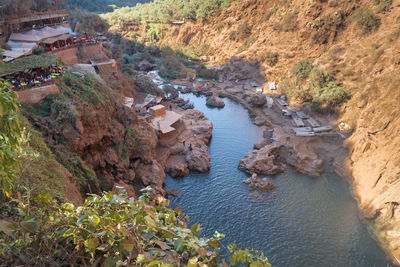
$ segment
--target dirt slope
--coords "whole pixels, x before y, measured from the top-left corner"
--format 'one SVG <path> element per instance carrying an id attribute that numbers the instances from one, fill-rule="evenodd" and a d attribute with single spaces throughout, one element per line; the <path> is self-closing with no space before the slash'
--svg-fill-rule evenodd
<path id="1" fill-rule="evenodd" d="M 161 43 L 173 46 L 182 43 L 196 48 L 206 45 L 208 51 L 203 55 L 215 57 L 214 64 L 225 64 L 233 56 L 260 61 L 266 81 L 275 81 L 279 84 L 284 78 L 294 76 L 291 72 L 292 66 L 302 59 L 311 58 L 319 68 L 330 72 L 343 88 L 351 92 L 352 98 L 338 109 L 339 117 L 336 123 L 352 134 L 345 142 L 349 147 L 348 170 L 352 175 L 355 195 L 373 231 L 391 253 L 395 262 L 400 263 L 400 121 L 399 117 L 400 89 L 400 1 L 395 0 L 386 12 L 376 13 L 378 6 L 371 1 L 332 1 L 313 1 L 295 0 L 291 1 L 263 0 L 233 1 L 231 7 L 222 10 L 213 18 L 195 22 L 187 22 L 181 26 L 174 26 L 164 33 Z M 380 27 L 369 34 L 364 34 L 352 19 L 352 15 L 359 5 L 371 9 L 380 19 Z M 266 51 L 278 53 L 278 63 L 271 67 L 264 58 Z M 234 38 L 233 30 L 237 32 L 245 22 L 251 30 L 244 38 Z M 130 27 L 119 29 L 124 33 L 129 33 Z M 327 13 L 333 20 L 326 20 Z"/>

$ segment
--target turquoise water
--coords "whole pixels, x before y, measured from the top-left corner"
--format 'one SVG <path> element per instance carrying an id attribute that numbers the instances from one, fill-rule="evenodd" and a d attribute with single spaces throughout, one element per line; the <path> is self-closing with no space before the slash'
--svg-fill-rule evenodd
<path id="1" fill-rule="evenodd" d="M 178 188 L 179 196 L 170 198 L 172 207 L 179 205 L 190 218 L 192 223 L 200 223 L 205 235 L 210 237 L 216 230 L 226 234 L 225 243 L 235 243 L 242 248 L 256 249 L 265 252 L 273 266 L 386 266 L 388 262 L 383 251 L 370 236 L 360 219 L 356 201 L 352 198 L 348 182 L 334 174 L 329 174 L 316 178 L 297 173 L 292 169 L 269 179 L 276 185 L 276 189 L 267 193 L 252 192 L 241 182 L 248 176 L 237 168 L 239 160 L 252 149 L 253 144 L 262 138 L 261 128 L 253 125 L 247 111 L 239 105 L 228 99 L 224 99 L 226 105 L 224 109 L 211 109 L 205 106 L 205 97 L 197 97 L 193 95 L 183 95 L 195 103 L 195 108 L 203 112 L 214 124 L 213 137 L 210 145 L 211 169 L 208 173 L 192 173 L 183 179 L 174 179 L 168 176 L 165 181 L 167 190 Z"/>

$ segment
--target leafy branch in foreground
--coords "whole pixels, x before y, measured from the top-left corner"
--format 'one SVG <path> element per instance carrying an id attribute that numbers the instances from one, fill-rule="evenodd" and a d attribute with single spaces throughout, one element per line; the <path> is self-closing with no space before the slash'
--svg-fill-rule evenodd
<path id="1" fill-rule="evenodd" d="M 200 237 L 201 231 L 200 225 L 195 224 L 188 228 L 188 217 L 184 215 L 179 207 L 174 210 L 167 208 L 169 201 L 161 197 L 156 197 L 154 201 L 149 198 L 149 188 L 145 188 L 145 193 L 136 200 L 127 197 L 125 193 L 115 194 L 111 192 L 104 193 L 102 196 L 94 195 L 89 196 L 82 207 L 76 207 L 70 203 L 58 204 L 48 195 L 40 195 L 35 198 L 32 205 L 18 199 L 12 199 L 17 205 L 18 218 L 12 219 L 1 216 L 0 225 L 0 259 L 5 263 L 33 265 L 82 266 L 180 266 L 227 266 L 224 259 L 220 259 L 221 241 L 224 235 L 216 232 L 213 238 Z M 229 253 L 229 260 L 232 265 L 240 263 L 250 266 L 270 266 L 266 257 L 253 250 L 238 250 L 235 245 L 229 245 L 227 249 Z"/>
<path id="2" fill-rule="evenodd" d="M 0 80 L 0 189 L 1 193 L 9 194 L 12 187 L 12 180 L 16 175 L 19 168 L 19 161 L 16 153 L 19 149 L 22 135 L 22 128 L 20 119 L 18 114 L 19 106 L 16 95 L 12 90 L 8 89 L 11 86 L 6 82 Z"/>

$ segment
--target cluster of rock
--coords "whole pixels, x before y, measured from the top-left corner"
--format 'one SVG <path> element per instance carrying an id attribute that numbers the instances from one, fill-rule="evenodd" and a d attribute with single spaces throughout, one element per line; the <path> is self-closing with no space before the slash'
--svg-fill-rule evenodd
<path id="1" fill-rule="evenodd" d="M 252 176 L 247 179 L 243 180 L 243 183 L 249 185 L 250 189 L 253 190 L 257 190 L 268 191 L 273 189 L 276 187 L 266 178 L 261 178 L 255 173 L 253 173 Z"/>
<path id="2" fill-rule="evenodd" d="M 195 110 L 187 110 L 184 114 L 183 118 L 187 125 L 185 131 L 181 134 L 182 141 L 175 144 L 169 148 L 170 155 L 165 163 L 166 172 L 173 178 L 187 176 L 190 170 L 201 172 L 207 172 L 210 168 L 210 159 L 207 146 L 212 135 L 213 125 L 211 121 L 207 120 L 202 112 Z"/>

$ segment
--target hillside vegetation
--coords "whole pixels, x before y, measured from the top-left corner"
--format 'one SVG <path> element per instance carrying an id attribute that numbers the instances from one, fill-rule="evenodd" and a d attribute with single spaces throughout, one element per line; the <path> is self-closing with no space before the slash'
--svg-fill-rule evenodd
<path id="1" fill-rule="evenodd" d="M 132 21 L 141 21 L 170 22 L 181 19 L 189 19 L 193 20 L 213 15 L 214 12 L 219 9 L 230 5 L 230 0 L 159 0 L 155 0 L 152 2 L 138 5 L 134 7 L 126 7 L 114 10 L 114 12 L 104 15 L 108 22 L 113 25 L 126 23 Z"/>

